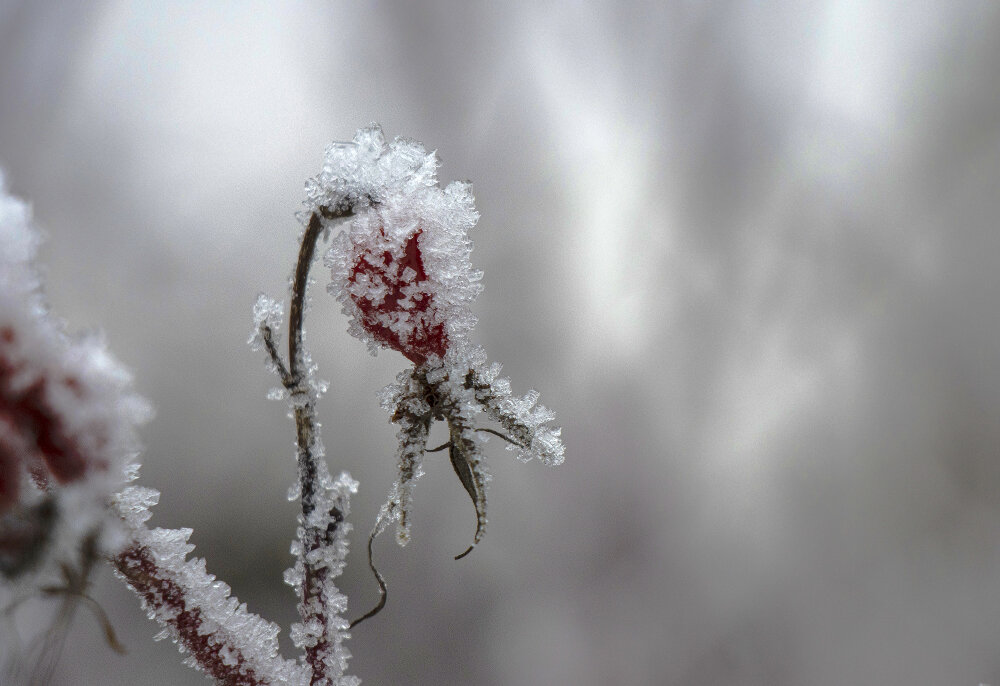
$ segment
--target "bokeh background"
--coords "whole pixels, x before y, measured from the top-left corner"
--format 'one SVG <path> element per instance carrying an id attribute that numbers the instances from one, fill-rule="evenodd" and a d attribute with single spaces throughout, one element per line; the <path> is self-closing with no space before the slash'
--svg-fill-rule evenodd
<path id="1" fill-rule="evenodd" d="M 245 344 L 256 293 L 283 294 L 294 257 L 303 181 L 318 171 L 326 145 L 373 121 L 440 151 L 442 180 L 473 179 L 480 212 L 473 263 L 486 271 L 477 337 L 523 392 L 533 387 L 559 415 L 568 448 L 565 466 L 521 465 L 493 441 L 490 534 L 474 555 L 455 563 L 475 528 L 471 506 L 445 459 L 432 457 L 418 490 L 413 543 L 401 550 L 386 537 L 376 548 L 391 594 L 384 614 L 354 631 L 351 670 L 370 684 L 781 686 L 973 686 L 1000 682 L 1000 5 L 990 1 L 911 2 L 826 0 L 789 3 L 665 2 L 38 2 L 0 0 L 0 160 L 14 193 L 31 200 L 49 239 L 42 254 L 53 308 L 77 328 L 100 327 L 159 412 L 145 430 L 143 482 L 164 492 L 153 524 L 194 527 L 198 552 L 250 607 L 287 627 L 295 615 L 293 593 L 280 582 L 294 528 L 292 427 L 281 404 L 264 400 L 275 381 Z M 370 357 L 319 280 L 309 326 L 311 349 L 333 389 L 320 408 L 332 470 L 347 469 L 362 483 L 353 505 L 354 551 L 343 584 L 356 615 L 376 600 L 361 543 L 394 477 L 394 432 L 374 395 L 405 363 L 393 352 Z M 115 656 L 86 611 L 71 626 L 55 684 L 201 684 L 121 585 L 104 570 L 94 590 L 131 652 Z M 54 608 L 39 601 L 18 612 L 18 632 L 31 641 Z M 4 624 L 0 644 L 10 653 L 14 630 Z"/>

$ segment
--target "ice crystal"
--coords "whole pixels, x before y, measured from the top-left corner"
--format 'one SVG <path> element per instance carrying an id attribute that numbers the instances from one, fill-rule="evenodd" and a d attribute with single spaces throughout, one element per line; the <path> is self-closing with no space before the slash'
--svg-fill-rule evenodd
<path id="1" fill-rule="evenodd" d="M 282 658 L 278 650 L 278 626 L 252 613 L 232 595 L 230 587 L 208 572 L 203 559 L 187 557 L 195 547 L 187 542 L 192 530 L 147 529 L 144 525 L 150 516 L 149 507 L 156 502 L 158 495 L 153 489 L 129 487 L 115 499 L 118 512 L 129 528 L 130 544 L 115 557 L 118 574 L 138 593 L 150 617 L 160 623 L 182 652 L 189 654 L 186 663 L 210 676 L 220 683 L 257 685 L 303 686 L 310 683 L 310 671 L 307 666 Z"/>
<path id="2" fill-rule="evenodd" d="M 268 331 L 276 344 L 283 320 L 284 310 L 282 303 L 273 299 L 265 294 L 260 293 L 253 307 L 253 327 L 248 342 L 253 350 L 259 351 L 265 348 L 266 342 L 263 332 Z"/>
<path id="3" fill-rule="evenodd" d="M 358 683 L 354 678 L 343 676 L 350 653 L 342 643 L 349 637 L 348 624 L 342 615 L 346 610 L 347 600 L 333 582 L 343 571 L 348 550 L 347 536 L 353 527 L 345 520 L 350 511 L 350 495 L 356 493 L 358 484 L 345 471 L 334 482 L 323 469 L 319 477 L 319 487 L 314 496 L 314 506 L 307 518 L 300 515 L 297 536 L 290 549 L 296 560 L 295 565 L 285 572 L 284 579 L 295 591 L 300 600 L 299 613 L 303 619 L 291 627 L 290 636 L 297 647 L 305 650 L 307 663 L 315 673 L 321 671 L 331 679 L 329 683 L 343 686 Z"/>
<path id="4" fill-rule="evenodd" d="M 419 143 L 399 138 L 387 145 L 380 128 L 373 126 L 359 131 L 352 144 L 335 144 L 328 149 L 322 173 L 309 183 L 307 206 L 315 212 L 347 202 L 354 210 L 348 231 L 338 234 L 325 258 L 334 278 L 328 289 L 338 298 L 350 320 L 349 332 L 367 342 L 374 353 L 379 347 L 395 348 L 417 365 L 432 357 L 441 358 L 448 349 L 463 345 L 476 321 L 469 306 L 481 291 L 481 273 L 473 271 L 469 257 L 472 247 L 468 232 L 478 220 L 470 183 L 454 182 L 442 190 L 436 183 L 437 155 L 426 152 Z"/>

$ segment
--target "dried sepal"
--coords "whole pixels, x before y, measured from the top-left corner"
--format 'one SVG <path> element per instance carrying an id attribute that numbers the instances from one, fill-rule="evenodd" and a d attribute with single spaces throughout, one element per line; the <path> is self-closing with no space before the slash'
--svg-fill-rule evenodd
<path id="1" fill-rule="evenodd" d="M 487 499 L 486 490 L 489 477 L 479 451 L 479 447 L 473 437 L 473 430 L 460 415 L 455 415 L 448 420 L 450 440 L 449 457 L 453 468 L 474 506 L 476 515 L 476 529 L 472 545 L 454 559 L 460 559 L 469 554 L 485 534 L 487 522 Z"/>
<path id="2" fill-rule="evenodd" d="M 476 401 L 484 410 L 490 418 L 500 424 L 507 432 L 508 448 L 516 450 L 518 459 L 526 461 L 536 458 L 547 465 L 560 465 L 564 460 L 565 448 L 561 440 L 561 429 L 547 425 L 556 415 L 544 405 L 537 405 L 539 394 L 533 390 L 519 398 L 512 395 L 509 379 L 497 376 L 499 364 L 486 368 L 472 369 L 467 373 L 465 386 L 475 393 Z"/>
<path id="3" fill-rule="evenodd" d="M 398 476 L 389 497 L 389 502 L 397 520 L 396 540 L 403 547 L 410 541 L 412 498 L 414 484 L 423 474 L 423 456 L 426 450 L 430 427 L 433 415 L 427 396 L 427 387 L 421 375 L 414 371 L 394 410 L 392 420 L 400 427 L 397 436 L 399 442 L 398 449 Z"/>

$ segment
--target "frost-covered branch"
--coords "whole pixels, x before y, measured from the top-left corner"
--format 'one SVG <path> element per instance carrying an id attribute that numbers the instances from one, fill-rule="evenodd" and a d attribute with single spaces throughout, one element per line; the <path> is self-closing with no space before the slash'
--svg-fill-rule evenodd
<path id="1" fill-rule="evenodd" d="M 345 473 L 332 485 L 324 485 L 325 490 L 311 516 L 299 527 L 298 538 L 292 549 L 296 557 L 296 565 L 286 572 L 285 580 L 298 592 L 300 600 L 298 608 L 302 621 L 293 626 L 291 636 L 295 645 L 305 651 L 305 663 L 311 668 L 312 684 L 335 683 L 354 683 L 346 679 L 335 681 L 343 675 L 350 653 L 341 645 L 348 637 L 349 624 L 341 615 L 346 611 L 347 599 L 333 583 L 342 572 L 347 552 L 347 535 L 352 527 L 345 521 L 349 511 L 349 495 L 356 492 L 358 484 Z"/>
<path id="2" fill-rule="evenodd" d="M 131 534 L 129 544 L 112 559 L 118 573 L 139 596 L 148 614 L 166 628 L 160 637 L 171 637 L 188 657 L 185 662 L 222 684 L 235 686 L 304 685 L 309 683 L 309 670 L 294 661 L 283 659 L 278 652 L 278 626 L 251 613 L 231 595 L 229 586 L 207 572 L 204 559 L 186 559 L 195 546 L 187 543 L 192 530 L 146 529 L 145 523 L 151 515 L 148 508 L 157 502 L 159 494 L 153 489 L 131 487 L 118 497 L 117 507 Z"/>
<path id="3" fill-rule="evenodd" d="M 346 473 L 333 483 L 324 459 L 325 454 L 316 413 L 316 402 L 326 389 L 326 383 L 315 378 L 315 366 L 304 346 L 309 274 L 317 243 L 325 228 L 324 220 L 331 221 L 352 215 L 350 205 L 342 203 L 332 208 L 324 207 L 310 213 L 301 238 L 299 254 L 292 277 L 287 367 L 277 351 L 273 331 L 279 327 L 282 313 L 281 304 L 261 295 L 255 308 L 255 329 L 250 341 L 253 347 L 266 349 L 270 363 L 282 382 L 296 427 L 297 493 L 301 506 L 297 536 L 291 550 L 296 556 L 296 565 L 286 572 L 285 580 L 298 593 L 300 622 L 292 627 L 292 637 L 297 647 L 304 649 L 304 661 L 310 668 L 312 684 L 333 683 L 342 676 L 349 654 L 342 645 L 349 625 L 340 615 L 346 608 L 346 599 L 332 582 L 342 571 L 350 526 L 345 520 L 348 510 L 348 494 L 356 491 L 357 485 Z"/>
<path id="4" fill-rule="evenodd" d="M 372 561 L 373 540 L 393 523 L 401 546 L 410 540 L 414 485 L 421 476 L 432 422 L 446 423 L 450 440 L 431 451 L 448 449 L 451 465 L 474 507 L 477 522 L 472 544 L 458 559 L 472 551 L 486 533 L 488 470 L 480 444 L 489 434 L 500 436 L 524 459 L 537 457 L 546 464 L 560 464 L 564 450 L 550 411 L 537 404 L 537 392 L 514 398 L 509 383 L 469 339 L 476 320 L 470 306 L 481 290 L 481 273 L 471 268 L 469 231 L 478 219 L 469 182 L 438 187 L 435 156 L 416 142 L 400 139 L 387 144 L 379 127 L 360 129 L 353 142 L 330 146 L 321 173 L 308 182 L 300 248 L 291 281 L 286 360 L 279 350 L 285 309 L 281 302 L 261 294 L 254 305 L 250 346 L 262 352 L 281 383 L 267 397 L 286 400 L 295 423 L 297 478 L 290 497 L 300 499 L 297 533 L 290 549 L 296 560 L 283 578 L 296 591 L 300 619 L 289 631 L 299 659 L 287 659 L 278 654 L 278 626 L 248 611 L 198 558 L 191 558 L 190 530 L 147 527 L 158 491 L 126 485 L 137 477 L 135 427 L 149 416 L 147 403 L 132 392 L 130 379 L 97 338 L 70 337 L 46 309 L 33 263 L 38 240 L 26 204 L 6 196 L 0 175 L 0 578 L 40 594 L 85 599 L 93 563 L 104 558 L 137 594 L 148 613 L 187 656 L 185 662 L 223 685 L 357 686 L 359 679 L 344 675 L 349 654 L 343 644 L 352 625 L 377 613 L 386 602 L 386 583 Z M 368 562 L 379 584 L 380 599 L 375 608 L 350 625 L 344 618 L 348 601 L 333 582 L 343 571 L 348 548 L 350 498 L 358 484 L 345 472 L 332 479 L 326 461 L 316 404 L 326 389 L 306 348 L 305 315 L 309 305 L 310 272 L 319 239 L 347 221 L 324 258 L 333 278 L 327 290 L 338 298 L 350 320 L 350 332 L 365 341 L 372 352 L 391 347 L 412 362 L 380 396 L 397 428 L 399 474 L 368 538 Z M 476 426 L 481 414 L 500 428 Z M 111 646 L 116 647 L 110 627 L 104 622 Z"/>

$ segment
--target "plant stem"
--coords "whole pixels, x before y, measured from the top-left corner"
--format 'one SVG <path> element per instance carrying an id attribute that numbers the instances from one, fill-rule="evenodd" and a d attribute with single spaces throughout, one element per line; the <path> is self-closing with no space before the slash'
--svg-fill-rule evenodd
<path id="1" fill-rule="evenodd" d="M 323 220 L 351 216 L 352 210 L 348 208 L 338 212 L 313 212 L 303 234 L 293 280 L 289 324 L 289 363 L 286 387 L 292 397 L 301 396 L 302 400 L 293 404 L 293 413 L 296 426 L 297 457 L 302 518 L 301 553 L 304 571 L 299 610 L 303 624 L 319 622 L 322 628 L 317 644 L 306 648 L 306 662 L 312 667 L 312 683 L 322 683 L 326 677 L 327 666 L 324 656 L 328 654 L 328 630 L 333 611 L 325 605 L 323 592 L 330 574 L 330 569 L 311 562 L 311 552 L 332 544 L 344 520 L 343 513 L 334 508 L 323 514 L 321 527 L 312 524 L 317 504 L 317 489 L 322 488 L 321 477 L 327 475 L 320 463 L 322 459 L 315 451 L 318 436 L 314 396 L 309 390 L 306 356 L 304 349 L 304 320 L 309 274 L 317 243 L 325 228 Z"/>

